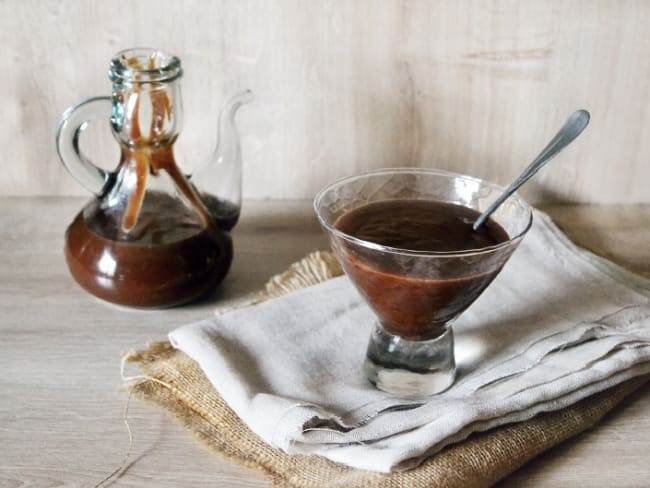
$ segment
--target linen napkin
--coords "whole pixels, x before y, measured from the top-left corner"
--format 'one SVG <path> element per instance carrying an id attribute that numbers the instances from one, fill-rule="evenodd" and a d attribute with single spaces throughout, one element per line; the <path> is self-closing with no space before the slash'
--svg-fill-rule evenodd
<path id="1" fill-rule="evenodd" d="M 382 472 L 413 467 L 430 455 L 476 431 L 530 418 L 540 412 L 560 409 L 632 377 L 650 372 L 650 282 L 574 246 L 544 214 L 536 212 L 534 226 L 493 284 L 454 324 L 458 371 L 457 382 L 445 392 L 424 401 L 402 400 L 375 389 L 364 377 L 361 368 L 374 317 L 346 277 L 337 278 L 283 297 L 171 331 L 169 341 L 196 361 L 222 397 L 254 432 L 267 442 L 289 453 L 317 454 L 352 467 Z"/>

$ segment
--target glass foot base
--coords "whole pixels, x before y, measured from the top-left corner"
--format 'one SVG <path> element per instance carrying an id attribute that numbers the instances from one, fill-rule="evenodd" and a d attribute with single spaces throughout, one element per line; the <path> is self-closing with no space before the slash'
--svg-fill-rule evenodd
<path id="1" fill-rule="evenodd" d="M 379 389 L 403 398 L 417 398 L 429 396 L 444 391 L 455 381 L 455 364 L 453 348 L 453 336 L 452 329 L 448 328 L 443 334 L 434 339 L 419 341 L 412 341 L 387 333 L 381 326 L 377 325 L 372 333 L 368 347 L 367 356 L 364 365 L 364 371 L 368 379 Z"/>

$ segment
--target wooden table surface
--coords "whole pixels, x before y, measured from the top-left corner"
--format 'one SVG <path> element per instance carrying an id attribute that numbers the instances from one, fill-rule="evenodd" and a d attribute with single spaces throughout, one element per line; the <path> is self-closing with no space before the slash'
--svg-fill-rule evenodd
<path id="1" fill-rule="evenodd" d="M 119 364 L 122 353 L 165 337 L 170 328 L 209 316 L 216 306 L 232 303 L 259 289 L 268 278 L 311 250 L 326 248 L 326 241 L 312 215 L 309 202 L 246 202 L 242 219 L 234 233 L 236 256 L 231 272 L 219 291 L 199 303 L 165 311 L 134 311 L 108 305 L 83 292 L 69 276 L 62 253 L 64 229 L 84 202 L 74 198 L 1 198 L 0 211 L 0 487 L 37 486 L 93 486 L 120 463 L 129 443 L 122 417 L 126 397 L 120 390 Z M 503 487 L 625 486 L 650 487 L 650 387 L 630 397 L 595 428 L 547 452 L 503 482 Z M 114 486 L 203 486 L 250 487 L 270 486 L 264 477 L 208 451 L 160 409 L 133 400 L 129 419 L 134 433 L 132 465 Z M 570 206 L 545 209 L 574 241 L 650 278 L 650 206 Z"/>

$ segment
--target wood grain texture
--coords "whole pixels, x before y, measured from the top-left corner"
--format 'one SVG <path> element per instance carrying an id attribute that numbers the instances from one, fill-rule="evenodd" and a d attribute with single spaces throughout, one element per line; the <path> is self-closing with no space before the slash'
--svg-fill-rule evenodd
<path id="1" fill-rule="evenodd" d="M 167 311 L 134 311 L 105 304 L 84 293 L 68 275 L 62 252 L 64 230 L 84 201 L 74 198 L 0 198 L 0 410 L 0 487 L 92 486 L 120 463 L 129 441 L 122 420 L 125 397 L 120 391 L 119 361 L 123 352 L 163 338 L 171 328 L 209 316 L 217 306 L 233 304 L 260 288 L 268 278 L 311 251 L 326 248 L 327 243 L 313 216 L 309 202 L 246 202 L 242 219 L 234 232 L 235 262 L 221 289 L 201 302 Z M 627 400 L 594 429 L 545 454 L 504 482 L 503 487 L 646 486 L 650 475 L 647 452 L 650 448 L 650 390 Z M 269 486 L 264 478 L 208 451 L 160 410 L 134 400 L 129 420 L 134 431 L 133 465 L 115 486 L 200 487 L 204 486 L 251 487 Z M 650 278 L 650 206 L 577 206 L 546 209 L 577 243 L 594 249 Z"/>
<path id="2" fill-rule="evenodd" d="M 574 201 L 604 203 L 650 202 L 650 2 L 642 0 L 436 1 L 400 0 L 376 1 L 224 0 L 216 2 L 157 0 L 131 0 L 122 2 L 55 0 L 7 0 L 0 2 L 0 92 L 0 111 L 3 115 L 0 137 L 4 163 L 0 178 L 0 195 L 81 195 L 84 191 L 66 174 L 55 153 L 53 139 L 58 118 L 66 107 L 84 98 L 110 93 L 106 72 L 111 55 L 120 49 L 140 45 L 156 46 L 177 53 L 184 61 L 185 128 L 177 145 L 179 159 L 190 170 L 193 162 L 204 161 L 213 148 L 217 111 L 227 94 L 248 86 L 257 94 L 254 104 L 242 109 L 239 120 L 243 137 L 245 196 L 253 198 L 308 198 L 331 179 L 377 167 L 415 165 L 460 171 L 503 183 L 511 179 L 526 165 L 574 109 L 583 107 L 593 112 L 592 124 L 578 142 L 529 184 L 523 193 L 534 202 Z M 89 134 L 90 152 L 104 167 L 114 167 L 119 152 L 105 125 Z"/>

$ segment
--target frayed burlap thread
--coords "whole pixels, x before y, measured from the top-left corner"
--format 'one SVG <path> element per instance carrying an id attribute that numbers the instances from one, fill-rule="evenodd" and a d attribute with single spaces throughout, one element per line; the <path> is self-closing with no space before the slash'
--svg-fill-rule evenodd
<path id="1" fill-rule="evenodd" d="M 505 426 L 471 436 L 467 439 L 438 453 L 413 470 L 385 475 L 346 467 L 317 456 L 289 455 L 266 444 L 243 423 L 218 394 L 195 362 L 183 353 L 174 349 L 168 342 L 152 343 L 146 350 L 130 354 L 126 361 L 138 364 L 145 375 L 158 381 L 142 379 L 130 385 L 132 394 L 159 405 L 170 412 L 201 441 L 214 450 L 246 466 L 262 471 L 269 476 L 274 486 L 291 488 L 352 487 L 365 488 L 487 487 L 497 482 L 545 450 L 591 427 L 628 395 L 648 381 L 648 377 L 633 379 L 581 401 L 563 410 L 541 414 L 528 421 Z M 282 274 L 271 279 L 258 299 L 263 300 L 308 286 L 341 274 L 340 267 L 330 252 L 317 252 L 311 254 Z"/>

